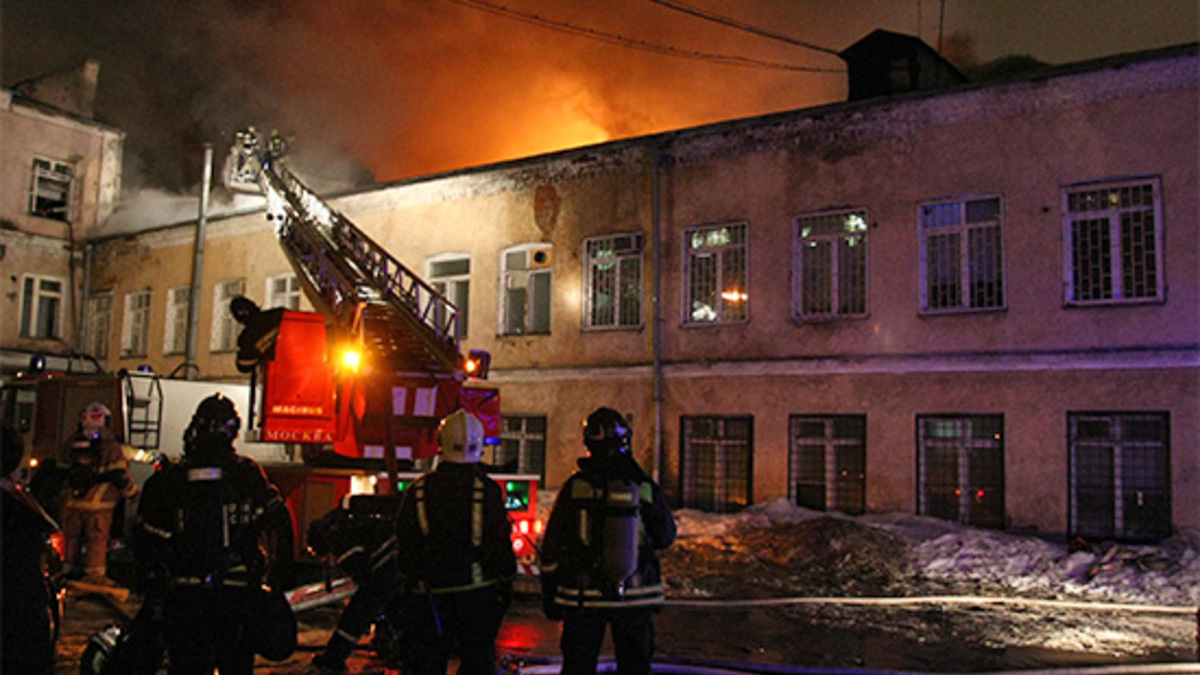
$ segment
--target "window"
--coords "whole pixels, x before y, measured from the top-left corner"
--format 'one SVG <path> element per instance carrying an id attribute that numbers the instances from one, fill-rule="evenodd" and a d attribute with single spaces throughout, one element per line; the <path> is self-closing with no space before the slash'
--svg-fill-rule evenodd
<path id="1" fill-rule="evenodd" d="M 121 356 L 125 357 L 134 356 L 143 356 L 147 354 L 151 300 L 151 290 L 142 290 L 125 294 L 125 301 L 121 348 Z"/>
<path id="2" fill-rule="evenodd" d="M 229 305 L 232 299 L 244 293 L 244 279 L 230 279 L 218 283 L 214 289 L 214 300 L 212 332 L 210 343 L 211 352 L 234 351 L 239 330 L 239 325 L 230 312 Z"/>
<path id="3" fill-rule="evenodd" d="M 865 456 L 866 418 L 862 416 L 793 416 L 790 420 L 790 465 L 789 498 L 799 506 L 816 510 L 835 510 L 850 514 L 862 514 L 865 510 L 865 483 L 866 467 Z"/>
<path id="4" fill-rule="evenodd" d="M 490 463 L 491 470 L 500 473 L 514 473 L 538 475 L 544 485 L 545 478 L 546 417 L 529 415 L 503 415 L 501 422 L 501 446 L 495 446 L 493 459 Z"/>
<path id="5" fill-rule="evenodd" d="M 921 239 L 920 244 L 922 310 L 930 313 L 998 309 L 1005 307 L 1002 235 L 1002 204 L 999 196 L 984 196 L 967 199 L 942 201 L 924 204 L 920 208 Z"/>
<path id="6" fill-rule="evenodd" d="M 748 505 L 752 494 L 751 487 L 753 443 L 753 418 L 748 416 L 733 417 L 682 417 L 681 424 L 683 429 L 681 467 L 682 495 L 682 507 L 721 513 L 735 512 Z"/>
<path id="7" fill-rule="evenodd" d="M 838 316 L 861 316 L 866 314 L 867 242 L 867 220 L 865 210 L 825 213 L 799 217 L 795 220 L 794 289 L 795 315 L 802 319 L 817 319 Z"/>
<path id="8" fill-rule="evenodd" d="M 70 164 L 35 157 L 33 164 L 29 210 L 32 215 L 68 222 L 73 170 Z"/>
<path id="9" fill-rule="evenodd" d="M 584 327 L 593 329 L 614 328 L 636 328 L 642 325 L 642 302 L 643 238 L 641 234 L 620 234 L 587 239 L 584 243 L 585 277 L 585 292 Z"/>
<path id="10" fill-rule="evenodd" d="M 89 297 L 87 304 L 87 321 L 85 335 L 84 351 L 97 359 L 105 359 L 108 355 L 108 342 L 112 316 L 113 296 L 106 293 Z"/>
<path id="11" fill-rule="evenodd" d="M 431 286 L 458 309 L 458 339 L 463 340 L 468 336 L 468 323 L 470 291 L 470 257 L 462 254 L 445 254 L 431 259 L 427 264 L 427 277 L 430 281 Z M 435 307 L 437 325 L 444 325 L 446 318 L 442 315 L 445 310 L 439 302 Z"/>
<path id="12" fill-rule="evenodd" d="M 1167 413 L 1147 412 L 1073 413 L 1068 415 L 1070 454 L 1070 530 L 1072 535 L 1098 539 L 1117 539 L 1131 541 L 1155 541 L 1168 537 L 1172 532 L 1169 461 L 1169 422 Z"/>
<path id="13" fill-rule="evenodd" d="M 711 323 L 745 321 L 748 315 L 746 224 L 709 226 L 686 231 L 684 235 L 686 294 L 686 310 L 685 323 Z"/>
<path id="14" fill-rule="evenodd" d="M 61 337 L 64 280 L 58 278 L 27 275 L 22 277 L 21 313 L 20 318 L 20 336 L 29 338 L 50 339 Z"/>
<path id="15" fill-rule="evenodd" d="M 269 277 L 267 281 L 266 308 L 273 308 L 280 307 L 290 310 L 300 310 L 300 287 L 298 279 L 294 273 L 286 273 Z"/>
<path id="16" fill-rule="evenodd" d="M 919 416 L 917 421 L 919 445 L 918 462 L 919 486 L 918 503 L 919 513 L 974 526 L 1003 528 L 1005 516 L 1004 492 L 1003 417 L 999 415 L 978 416 Z"/>
<path id="17" fill-rule="evenodd" d="M 503 251 L 501 262 L 501 335 L 546 334 L 550 332 L 552 250 L 549 245 L 526 245 Z"/>
<path id="18" fill-rule="evenodd" d="M 168 355 L 185 353 L 187 347 L 188 327 L 188 317 L 190 302 L 191 290 L 190 286 L 169 288 L 167 300 L 166 319 L 164 330 L 164 354 Z"/>
<path id="19" fill-rule="evenodd" d="M 1064 283 L 1067 289 L 1067 305 L 1087 305 L 1155 301 L 1163 300 L 1162 241 L 1162 225 L 1160 187 L 1158 180 L 1141 180 L 1101 185 L 1075 186 L 1063 190 L 1064 216 Z"/>

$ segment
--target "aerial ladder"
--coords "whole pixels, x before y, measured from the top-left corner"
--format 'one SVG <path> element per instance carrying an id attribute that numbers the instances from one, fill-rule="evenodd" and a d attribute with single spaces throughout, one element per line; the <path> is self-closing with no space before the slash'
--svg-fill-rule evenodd
<path id="1" fill-rule="evenodd" d="M 285 164 L 286 142 L 276 134 L 264 141 L 253 128 L 239 132 L 225 167 L 225 183 L 231 190 L 262 193 L 266 198 L 266 218 L 273 223 L 278 240 L 312 305 L 326 318 L 333 342 L 352 346 L 363 362 L 358 376 L 343 377 L 337 386 L 338 426 L 334 447 L 348 455 L 353 447 L 381 446 L 391 475 L 397 448 L 406 448 L 414 459 L 430 456 L 437 451 L 433 432 L 440 418 L 462 406 L 479 415 L 490 437 L 499 437 L 499 402 L 496 390 L 461 386 L 469 376 L 485 376 L 487 354 L 475 351 L 465 358 L 460 351 L 457 307 L 297 179 Z M 284 400 L 288 392 L 272 392 L 271 363 L 266 363 L 262 428 L 272 429 L 273 401 Z M 306 406 L 274 406 L 285 411 L 307 411 Z"/>

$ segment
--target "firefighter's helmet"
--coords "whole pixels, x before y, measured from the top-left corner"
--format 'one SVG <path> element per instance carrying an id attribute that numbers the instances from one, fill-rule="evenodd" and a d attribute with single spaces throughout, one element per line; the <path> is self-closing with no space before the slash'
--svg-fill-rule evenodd
<path id="1" fill-rule="evenodd" d="M 602 460 L 628 454 L 631 448 L 632 431 L 628 423 L 622 415 L 611 408 L 601 407 L 590 414 L 584 422 L 583 439 L 590 456 Z"/>
<path id="2" fill-rule="evenodd" d="M 240 429 L 241 421 L 236 406 L 231 399 L 219 393 L 205 398 L 198 406 L 184 435 L 185 453 L 193 456 L 232 450 L 232 444 Z"/>
<path id="3" fill-rule="evenodd" d="M 458 410 L 446 417 L 439 426 L 439 442 L 443 460 L 456 463 L 478 463 L 483 458 L 485 433 L 482 422 L 475 416 L 464 410 Z"/>

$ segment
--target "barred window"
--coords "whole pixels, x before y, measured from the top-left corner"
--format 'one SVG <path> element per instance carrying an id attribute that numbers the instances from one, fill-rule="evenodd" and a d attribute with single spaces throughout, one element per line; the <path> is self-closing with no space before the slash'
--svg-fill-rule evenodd
<path id="1" fill-rule="evenodd" d="M 22 281 L 19 333 L 22 337 L 48 339 L 61 337 L 62 323 L 63 300 L 65 281 L 60 278 L 35 275 L 24 275 Z"/>
<path id="2" fill-rule="evenodd" d="M 1089 538 L 1131 541 L 1156 541 L 1169 536 L 1172 531 L 1169 460 L 1169 419 L 1165 412 L 1114 412 L 1110 413 L 1072 413 L 1068 415 L 1070 454 L 1070 531 L 1072 535 Z"/>
<path id="3" fill-rule="evenodd" d="M 188 329 L 188 316 L 190 304 L 191 290 L 190 286 L 169 288 L 167 300 L 166 317 L 164 332 L 164 354 L 168 355 L 185 353 L 186 348 Z"/>
<path id="4" fill-rule="evenodd" d="M 795 316 L 802 319 L 815 319 L 839 316 L 861 316 L 867 313 L 867 220 L 865 210 L 856 210 L 817 214 L 795 218 L 794 267 L 794 290 Z"/>
<path id="5" fill-rule="evenodd" d="M 792 502 L 802 507 L 818 510 L 834 510 L 849 514 L 860 514 L 865 511 L 866 449 L 866 416 L 792 416 L 790 420 L 789 496 Z"/>
<path id="6" fill-rule="evenodd" d="M 975 416 L 919 416 L 917 421 L 919 446 L 918 459 L 919 486 L 918 499 L 919 513 L 974 526 L 1003 528 L 1005 519 L 1003 434 L 1003 417 L 999 415 Z"/>
<path id="7" fill-rule="evenodd" d="M 282 308 L 295 311 L 300 309 L 300 285 L 297 276 L 293 273 L 285 273 L 268 277 L 267 282 L 266 308 Z"/>
<path id="8" fill-rule="evenodd" d="M 69 208 L 73 178 L 73 167 L 69 164 L 36 157 L 33 162 L 29 210 L 30 214 L 62 221 L 69 221 Z"/>
<path id="9" fill-rule="evenodd" d="M 124 300 L 124 313 L 122 333 L 121 352 L 121 357 L 143 356 L 147 354 L 149 335 L 149 323 L 151 303 L 151 290 L 143 290 L 126 293 Z"/>
<path id="10" fill-rule="evenodd" d="M 743 224 L 707 226 L 688 230 L 684 233 L 686 296 L 686 312 L 683 323 L 699 324 L 745 321 L 748 315 L 747 227 Z"/>
<path id="11" fill-rule="evenodd" d="M 503 415 L 501 422 L 501 444 L 493 447 L 493 458 L 488 464 L 492 472 L 538 475 L 542 485 L 545 481 L 546 417 L 537 415 Z"/>
<path id="12" fill-rule="evenodd" d="M 111 293 L 91 295 L 87 301 L 87 318 L 84 349 L 86 353 L 97 359 L 104 359 L 108 357 L 108 341 L 112 318 L 113 297 Z"/>
<path id="13" fill-rule="evenodd" d="M 1067 305 L 1085 305 L 1156 301 L 1163 300 L 1162 239 L 1162 221 L 1160 187 L 1158 179 L 1070 187 L 1063 191 L 1064 221 L 1064 283 L 1067 289 Z"/>
<path id="14" fill-rule="evenodd" d="M 433 258 L 427 262 L 427 276 L 432 287 L 446 298 L 457 310 L 457 338 L 461 340 L 466 339 L 469 326 L 468 322 L 470 299 L 470 276 L 471 266 L 469 256 L 461 254 L 443 254 Z M 447 308 L 441 303 L 437 303 L 434 308 L 437 325 L 445 325 Z"/>
<path id="15" fill-rule="evenodd" d="M 722 417 L 711 416 L 695 417 L 684 416 L 681 420 L 683 442 L 681 464 L 682 494 L 682 507 L 720 513 L 738 512 L 750 503 L 752 492 L 753 418 L 748 416 Z"/>
<path id="16" fill-rule="evenodd" d="M 239 331 L 239 325 L 229 309 L 230 301 L 234 298 L 244 294 L 244 279 L 238 278 L 221 281 L 214 288 L 214 300 L 210 349 L 214 352 L 232 351 L 236 349 L 236 342 Z"/>
<path id="17" fill-rule="evenodd" d="M 980 309 L 996 309 L 1005 307 L 1002 229 L 1002 202 L 997 195 L 958 200 L 949 200 L 923 204 L 920 209 L 921 227 L 921 282 L 922 310 L 926 312 L 947 312 Z"/>
<path id="18" fill-rule="evenodd" d="M 610 328 L 639 328 L 642 322 L 643 265 L 642 234 L 617 234 L 587 239 L 584 244 L 585 287 L 584 327 L 593 329 Z"/>

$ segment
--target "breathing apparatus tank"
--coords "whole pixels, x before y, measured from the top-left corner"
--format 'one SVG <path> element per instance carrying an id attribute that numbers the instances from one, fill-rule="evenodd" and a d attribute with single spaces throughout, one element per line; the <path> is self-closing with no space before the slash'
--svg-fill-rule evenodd
<path id="1" fill-rule="evenodd" d="M 631 430 L 625 419 L 617 412 L 608 408 L 599 408 L 588 417 L 584 425 L 584 442 L 592 459 L 605 475 L 603 503 L 603 523 L 599 561 L 600 570 L 608 580 L 616 585 L 619 592 L 623 589 L 624 582 L 637 571 L 640 525 L 640 487 L 637 481 L 617 469 L 624 463 L 633 463 L 630 453 Z"/>

